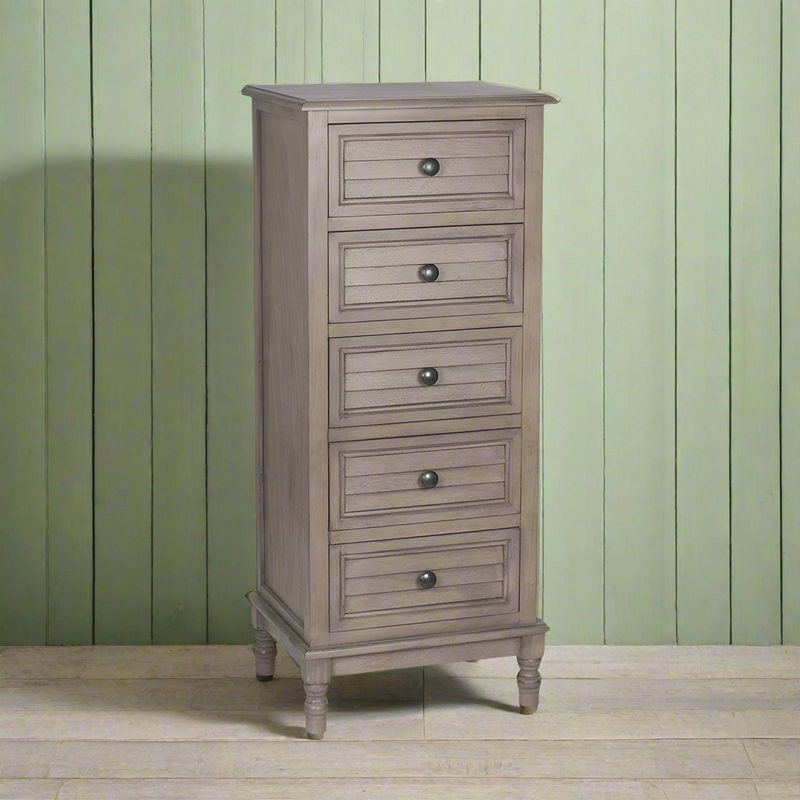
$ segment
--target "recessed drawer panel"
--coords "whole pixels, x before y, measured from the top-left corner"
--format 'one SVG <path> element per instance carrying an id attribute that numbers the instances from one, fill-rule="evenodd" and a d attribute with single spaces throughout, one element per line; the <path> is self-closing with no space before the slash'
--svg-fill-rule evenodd
<path id="1" fill-rule="evenodd" d="M 524 120 L 486 120 L 482 121 L 330 125 L 329 216 L 372 215 L 469 210 L 498 210 L 523 208 Z"/>
<path id="2" fill-rule="evenodd" d="M 331 547 L 331 631 L 392 626 L 451 619 L 480 618 L 490 615 L 511 614 L 518 611 L 519 567 L 519 528 L 501 530 L 343 545 Z"/>
<path id="3" fill-rule="evenodd" d="M 330 529 L 339 530 L 419 523 L 520 513 L 520 434 L 519 429 L 339 443 L 330 444 Z"/>
<path id="4" fill-rule="evenodd" d="M 520 327 L 483 330 L 339 338 L 330 340 L 330 427 L 518 413 L 521 409 L 520 382 L 522 340 Z"/>
<path id="5" fill-rule="evenodd" d="M 426 230 L 402 230 L 331 233 L 329 244 L 330 282 L 330 322 L 339 322 L 522 311 L 522 286 L 523 226 L 509 225 L 434 228 Z"/>

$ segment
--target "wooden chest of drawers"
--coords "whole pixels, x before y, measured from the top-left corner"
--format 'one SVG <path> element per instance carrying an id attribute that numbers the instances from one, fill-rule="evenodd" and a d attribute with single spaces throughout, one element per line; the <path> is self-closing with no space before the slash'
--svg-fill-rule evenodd
<path id="1" fill-rule="evenodd" d="M 542 153 L 543 105 L 557 101 L 554 96 L 485 83 L 245 86 L 253 104 L 255 212 L 255 302 L 257 473 L 257 589 L 249 594 L 256 639 L 256 676 L 267 681 L 274 673 L 276 639 L 300 666 L 306 690 L 306 725 L 309 738 L 321 738 L 326 726 L 328 682 L 335 675 L 516 654 L 521 712 L 530 714 L 537 707 L 546 624 L 537 617 Z"/>

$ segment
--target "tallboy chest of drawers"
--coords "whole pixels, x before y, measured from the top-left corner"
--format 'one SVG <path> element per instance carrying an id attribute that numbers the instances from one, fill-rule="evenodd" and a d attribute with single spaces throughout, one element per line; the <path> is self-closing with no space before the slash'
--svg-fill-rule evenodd
<path id="1" fill-rule="evenodd" d="M 257 588 L 251 594 L 257 677 L 267 681 L 274 673 L 277 640 L 299 665 L 305 687 L 307 736 L 321 739 L 326 727 L 328 683 L 336 675 L 512 655 L 518 656 L 520 711 L 530 714 L 537 708 L 546 626 L 537 613 L 543 105 L 557 101 L 553 95 L 475 82 L 461 83 L 247 86 L 243 93 L 252 98 L 255 190 L 255 322 L 257 469 Z"/>

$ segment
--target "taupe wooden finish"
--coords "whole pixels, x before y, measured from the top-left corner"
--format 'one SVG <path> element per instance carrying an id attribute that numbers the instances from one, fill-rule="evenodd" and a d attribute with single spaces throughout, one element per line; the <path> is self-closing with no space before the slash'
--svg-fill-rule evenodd
<path id="1" fill-rule="evenodd" d="M 304 685 L 308 738 L 322 738 L 326 728 L 328 684 L 332 676 L 398 667 L 517 655 L 520 710 L 529 714 L 537 707 L 546 625 L 537 617 L 539 360 L 541 277 L 542 105 L 557 101 L 555 96 L 483 83 L 246 87 L 254 113 L 258 583 L 251 595 L 257 676 L 264 681 L 274 674 L 276 639 L 299 665 Z"/>

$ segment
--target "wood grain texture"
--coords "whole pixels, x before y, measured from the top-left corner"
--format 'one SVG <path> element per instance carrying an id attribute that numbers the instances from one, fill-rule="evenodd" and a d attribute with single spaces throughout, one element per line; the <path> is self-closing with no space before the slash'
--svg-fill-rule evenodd
<path id="1" fill-rule="evenodd" d="M 151 33 L 152 61 L 152 219 L 153 453 L 153 643 L 205 643 L 207 632 L 206 605 L 206 554 L 205 263 L 205 213 L 203 57 L 203 9 L 201 0 L 184 3 L 155 3 L 152 8 Z"/>
<path id="2" fill-rule="evenodd" d="M 480 4 L 480 76 L 481 80 L 533 89 L 540 87 L 540 0 L 483 0 Z"/>
<path id="3" fill-rule="evenodd" d="M 261 317 L 257 347 L 264 350 L 255 377 L 261 384 L 263 406 L 255 411 L 260 415 L 264 469 L 257 479 L 263 482 L 263 525 L 259 571 L 264 584 L 288 608 L 302 633 L 308 588 L 308 549 L 302 546 L 309 532 L 308 443 L 308 313 L 307 186 L 308 164 L 307 119 L 297 121 L 260 111 L 257 124 L 259 216 L 256 220 L 261 251 L 256 253 L 256 270 L 260 270 L 257 318 Z"/>
<path id="4" fill-rule="evenodd" d="M 515 529 L 494 531 L 336 546 L 331 548 L 330 598 L 331 631 L 354 631 L 366 628 L 380 628 L 383 638 L 402 636 L 406 625 L 431 621 L 475 618 L 473 628 L 486 628 L 489 621 L 480 618 L 503 616 L 505 626 L 517 620 L 505 619 L 519 609 L 519 531 Z M 431 588 L 421 588 L 417 581 L 421 572 L 434 571 L 444 579 Z M 392 589 L 381 582 L 374 586 L 363 579 L 386 576 L 400 577 L 400 586 Z M 492 567 L 501 566 L 500 580 L 492 580 L 492 574 L 474 575 L 474 568 L 481 566 Z M 457 576 L 465 568 L 473 568 L 473 574 Z"/>
<path id="5" fill-rule="evenodd" d="M 326 83 L 373 82 L 378 81 L 378 14 L 379 0 L 322 0 L 322 81 Z"/>
<path id="6" fill-rule="evenodd" d="M 565 100 L 547 115 L 543 200 L 542 379 L 543 383 L 542 444 L 543 449 L 542 500 L 544 517 L 542 570 L 548 587 L 542 587 L 543 611 L 551 628 L 547 643 L 578 642 L 587 644 L 604 642 L 604 568 L 603 293 L 604 267 L 603 192 L 604 148 L 603 123 L 603 10 L 592 0 L 542 0 L 542 82 L 559 88 Z M 573 575 L 575 580 L 563 581 L 564 574 Z"/>
<path id="7" fill-rule="evenodd" d="M 329 159 L 329 212 L 332 217 L 342 216 L 470 210 L 508 210 L 522 207 L 524 200 L 523 168 L 524 160 L 523 125 L 518 120 L 457 122 L 420 122 L 342 125 L 331 129 Z M 437 158 L 444 166 L 436 176 L 426 176 L 420 170 L 414 178 L 392 178 L 350 179 L 348 168 L 351 162 L 371 162 L 361 167 L 370 177 L 387 170 L 391 161 L 412 160 L 420 164 L 426 158 Z M 469 174 L 458 177 L 447 177 L 449 159 L 473 159 L 508 158 L 506 174 Z"/>
<path id="8" fill-rule="evenodd" d="M 425 0 L 426 22 L 425 28 L 426 66 L 425 81 L 457 81 L 476 80 L 480 78 L 480 0 Z"/>
<path id="9" fill-rule="evenodd" d="M 380 53 L 379 76 L 380 82 L 413 81 L 425 82 L 425 23 L 425 0 L 380 0 Z"/>
<path id="10" fill-rule="evenodd" d="M 206 207 L 207 213 L 207 416 L 208 636 L 210 642 L 249 641 L 251 636 L 243 594 L 252 584 L 255 518 L 254 466 L 252 239 L 252 153 L 250 104 L 238 94 L 243 84 L 261 74 L 265 82 L 273 80 L 274 60 L 273 37 L 263 37 L 263 31 L 274 31 L 274 6 L 271 0 L 248 0 L 233 5 L 219 0 L 205 0 Z"/>
<path id="11" fill-rule="evenodd" d="M 337 444 L 330 445 L 330 494 L 329 509 L 331 530 L 384 527 L 394 525 L 431 527 L 428 523 L 460 518 L 478 519 L 482 517 L 520 513 L 520 451 L 518 430 L 427 436 Z M 434 488 L 425 489 L 420 482 L 421 473 L 435 470 L 439 481 Z"/>
<path id="12" fill-rule="evenodd" d="M 629 3 L 622 0 L 609 0 L 606 7 L 605 272 L 605 611 L 607 644 L 675 642 L 675 534 L 674 275 L 674 3 Z"/>
<path id="13" fill-rule="evenodd" d="M 45 318 L 45 286 L 44 103 L 45 99 L 43 18 L 41 2 L 0 5 L 0 67 L 9 78 L 0 87 L 0 107 L 14 111 L 5 113 L 0 133 L 0 239 L 4 254 L 0 282 L 0 397 L 3 430 L 0 436 L 0 561 L 0 643 L 43 644 L 47 635 L 47 540 Z"/>
<path id="14" fill-rule="evenodd" d="M 781 642 L 780 558 L 780 354 L 780 3 L 773 0 L 755 6 L 744 0 L 733 0 L 731 24 L 731 362 L 731 617 L 732 641 L 736 644 L 776 644 Z"/>
<path id="15" fill-rule="evenodd" d="M 48 644 L 90 644 L 92 640 L 93 601 L 92 590 L 93 551 L 92 398 L 92 147 L 90 7 L 86 0 L 51 0 L 43 6 L 48 23 L 45 40 L 45 66 L 58 80 L 45 82 L 45 144 L 47 288 L 47 393 L 58 400 L 47 403 L 48 631 Z"/>
<path id="16" fill-rule="evenodd" d="M 729 234 L 726 198 L 729 191 L 729 79 L 729 5 L 727 0 L 702 4 L 677 0 L 676 274 L 676 360 L 677 633 L 679 644 L 724 644 L 730 641 L 730 464 L 728 371 L 729 367 Z M 708 204 L 708 196 L 720 201 Z"/>
<path id="17" fill-rule="evenodd" d="M 95 642 L 107 644 L 152 642 L 151 568 L 152 475 L 151 360 L 151 125 L 150 2 L 114 0 L 92 6 L 94 186 L 94 349 L 95 429 L 94 452 L 95 584 Z"/>
<path id="18" fill-rule="evenodd" d="M 782 300 L 781 325 L 781 351 L 782 355 L 781 388 L 782 518 L 783 566 L 782 582 L 783 604 L 783 644 L 800 645 L 800 587 L 792 577 L 800 572 L 800 494 L 793 488 L 800 485 L 800 320 L 795 313 L 793 299 L 800 296 L 800 272 L 796 266 L 800 261 L 800 170 L 800 151 L 791 143 L 800 140 L 800 10 L 800 0 L 783 0 L 783 17 L 782 190 L 781 252 L 782 256 L 781 286 Z"/>
<path id="19" fill-rule="evenodd" d="M 448 333 L 413 334 L 335 339 L 330 341 L 329 422 L 330 427 L 493 415 L 521 411 L 521 396 L 522 333 L 520 329 L 488 329 Z M 415 388 L 394 388 L 365 391 L 348 389 L 348 381 L 362 380 L 372 373 L 389 368 L 419 371 L 433 366 L 443 378 L 443 384 L 425 385 L 420 381 Z M 461 370 L 468 365 L 483 365 L 505 364 L 503 378 L 497 381 L 465 382 L 444 385 L 451 367 Z"/>

